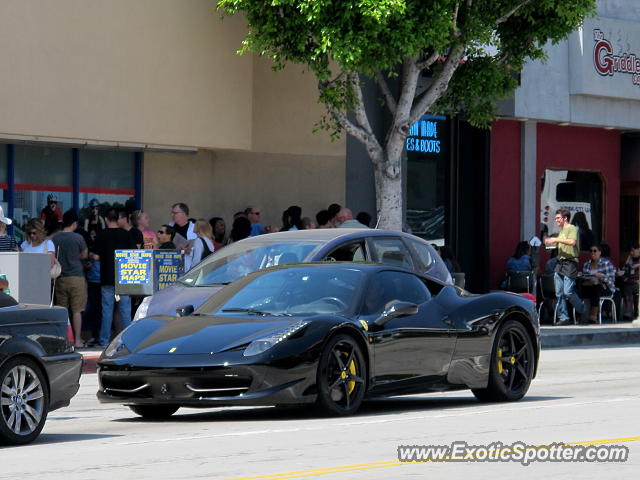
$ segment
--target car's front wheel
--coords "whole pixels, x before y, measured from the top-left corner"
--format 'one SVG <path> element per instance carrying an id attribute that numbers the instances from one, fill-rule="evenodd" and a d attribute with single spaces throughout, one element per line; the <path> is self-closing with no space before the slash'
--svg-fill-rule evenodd
<path id="1" fill-rule="evenodd" d="M 349 415 L 355 413 L 359 407 L 364 397 L 366 385 L 366 366 L 364 356 L 360 347 L 355 339 L 349 335 L 339 334 L 329 340 L 322 352 L 319 363 L 317 375 L 317 383 L 318 391 L 317 404 L 324 412 L 336 415 Z"/>
<path id="2" fill-rule="evenodd" d="M 30 443 L 39 435 L 45 423 L 48 411 L 49 400 L 48 385 L 40 367 L 31 359 L 24 357 L 17 357 L 7 361 L 0 369 L 0 418 L 0 442 L 13 445 Z"/>
<path id="3" fill-rule="evenodd" d="M 177 411 L 179 407 L 170 405 L 130 405 L 129 408 L 135 413 L 140 416 L 144 418 L 151 419 L 164 419 L 169 417 Z"/>
<path id="4" fill-rule="evenodd" d="M 508 320 L 498 329 L 492 350 L 488 386 L 484 389 L 476 389 L 472 390 L 478 400 L 495 402 L 520 400 L 527 392 L 533 376 L 535 361 L 535 355 L 533 342 L 525 327 L 519 322 L 515 320 Z"/>

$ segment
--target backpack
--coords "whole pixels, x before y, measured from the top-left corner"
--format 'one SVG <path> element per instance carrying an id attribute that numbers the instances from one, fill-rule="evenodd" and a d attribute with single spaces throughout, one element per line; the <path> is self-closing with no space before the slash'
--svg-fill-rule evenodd
<path id="1" fill-rule="evenodd" d="M 204 238 L 200 237 L 201 242 L 202 240 L 203 246 L 203 252 L 201 256 L 200 261 L 204 260 L 207 257 L 211 254 L 213 253 L 209 248 L 207 243 Z"/>

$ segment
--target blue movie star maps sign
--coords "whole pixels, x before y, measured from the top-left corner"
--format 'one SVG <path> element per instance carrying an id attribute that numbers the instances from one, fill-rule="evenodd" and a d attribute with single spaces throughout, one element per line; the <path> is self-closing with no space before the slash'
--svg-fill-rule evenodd
<path id="1" fill-rule="evenodd" d="M 172 251 L 154 250 L 155 274 L 155 284 L 156 290 L 161 290 L 176 282 L 179 276 L 182 275 L 182 253 L 179 251 Z"/>
<path id="2" fill-rule="evenodd" d="M 118 283 L 122 285 L 145 285 L 150 282 L 151 270 L 152 251 L 144 250 L 116 250 L 115 255 Z"/>

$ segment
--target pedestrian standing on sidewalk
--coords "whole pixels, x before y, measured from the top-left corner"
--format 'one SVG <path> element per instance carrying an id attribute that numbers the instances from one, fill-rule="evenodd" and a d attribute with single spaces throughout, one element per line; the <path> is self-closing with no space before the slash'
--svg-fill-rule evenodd
<path id="1" fill-rule="evenodd" d="M 75 343 L 76 348 L 85 346 L 81 336 L 82 330 L 82 313 L 85 309 L 87 301 L 87 285 L 85 280 L 83 259 L 87 259 L 88 253 L 87 244 L 82 236 L 76 233 L 78 218 L 74 210 L 68 210 L 63 214 L 62 221 L 63 230 L 55 235 L 52 240 L 58 255 L 58 260 L 61 266 L 61 274 L 55 283 L 55 304 L 67 308 L 71 311 Z"/>
<path id="2" fill-rule="evenodd" d="M 557 261 L 554 276 L 558 306 L 557 310 L 558 318 L 557 324 L 562 325 L 568 324 L 570 320 L 567 305 L 567 300 L 571 302 L 577 313 L 583 313 L 585 309 L 584 303 L 575 292 L 575 284 L 578 273 L 578 257 L 579 253 L 578 236 L 578 228 L 569 222 L 571 214 L 568 210 L 561 208 L 555 212 L 555 224 L 561 228 L 561 230 L 557 237 L 546 237 L 544 240 L 545 245 L 557 247 Z"/>
<path id="3" fill-rule="evenodd" d="M 114 209 L 110 209 L 105 218 L 107 228 L 98 234 L 94 247 L 94 261 L 100 261 L 100 273 L 102 316 L 100 336 L 100 347 L 106 347 L 110 340 L 115 300 L 115 250 L 136 249 L 135 240 L 131 234 L 118 226 L 118 212 Z M 122 329 L 126 328 L 131 322 L 131 300 L 130 296 L 122 295 L 119 300 L 118 304 L 121 317 Z"/>

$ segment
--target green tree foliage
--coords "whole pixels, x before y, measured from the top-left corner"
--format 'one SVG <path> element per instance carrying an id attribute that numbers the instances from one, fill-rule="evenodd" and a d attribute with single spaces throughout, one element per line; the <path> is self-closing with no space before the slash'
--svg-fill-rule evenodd
<path id="1" fill-rule="evenodd" d="M 548 41 L 558 42 L 579 26 L 585 17 L 595 13 L 595 0 L 218 0 L 218 8 L 226 14 L 244 13 L 250 29 L 240 52 L 250 51 L 271 57 L 277 69 L 290 62 L 307 65 L 317 78 L 321 100 L 327 107 L 328 114 L 320 124 L 336 135 L 345 130 L 364 144 L 373 162 L 376 175 L 378 211 L 383 226 L 399 229 L 401 220 L 401 193 L 400 171 L 402 150 L 410 125 L 426 113 L 462 113 L 473 125 L 486 126 L 495 117 L 497 101 L 517 88 L 517 74 L 527 60 L 544 58 L 544 46 Z M 370 127 L 360 85 L 365 76 L 375 81 L 393 120 L 384 138 L 377 138 Z"/>

